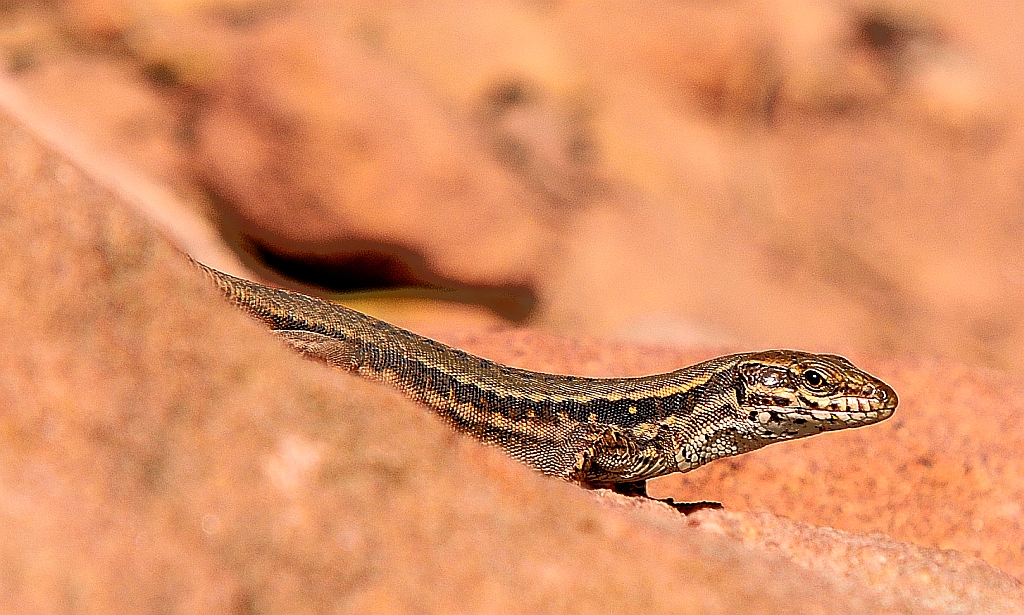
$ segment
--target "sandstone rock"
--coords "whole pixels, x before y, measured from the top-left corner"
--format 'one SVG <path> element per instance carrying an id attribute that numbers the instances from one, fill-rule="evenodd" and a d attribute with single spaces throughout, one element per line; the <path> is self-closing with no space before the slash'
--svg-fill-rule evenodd
<path id="1" fill-rule="evenodd" d="M 881 608 L 874 597 L 697 532 L 671 539 L 639 522 L 599 508 L 587 493 L 536 474 L 454 433 L 397 393 L 305 362 L 273 341 L 258 325 L 228 307 L 175 250 L 131 210 L 3 115 L 0 119 L 0 251 L 0 354 L 2 415 L 0 425 L 0 609 L 13 612 L 324 612 L 621 612 L 724 613 L 752 609 L 767 613 L 906 612 Z"/>

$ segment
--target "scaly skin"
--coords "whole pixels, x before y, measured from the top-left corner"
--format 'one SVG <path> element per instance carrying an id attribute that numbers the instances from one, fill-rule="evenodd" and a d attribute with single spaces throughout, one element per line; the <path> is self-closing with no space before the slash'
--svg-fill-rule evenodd
<path id="1" fill-rule="evenodd" d="M 893 389 L 840 356 L 788 350 L 773 350 L 726 355 L 664 374 L 632 378 L 589 378 L 548 374 L 513 368 L 482 359 L 344 307 L 298 293 L 271 288 L 199 266 L 234 304 L 266 323 L 275 334 L 303 354 L 395 387 L 433 410 L 456 429 L 503 450 L 541 472 L 590 487 L 611 486 L 624 493 L 645 494 L 645 481 L 665 474 L 689 471 L 714 460 L 744 453 L 772 443 L 879 422 L 891 416 L 899 402 Z"/>

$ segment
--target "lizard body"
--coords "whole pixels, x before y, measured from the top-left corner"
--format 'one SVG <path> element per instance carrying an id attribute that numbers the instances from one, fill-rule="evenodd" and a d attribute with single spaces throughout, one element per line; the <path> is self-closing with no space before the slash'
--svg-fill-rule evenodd
<path id="1" fill-rule="evenodd" d="M 773 350 L 727 355 L 664 374 L 632 378 L 593 378 L 547 374 L 505 366 L 450 347 L 350 309 L 295 292 L 271 288 L 199 265 L 230 301 L 269 326 L 275 334 L 303 354 L 395 387 L 428 407 L 456 429 L 502 449 L 515 458 L 544 473 L 590 487 L 610 486 L 624 493 L 646 494 L 645 481 L 664 474 L 689 471 L 716 459 L 741 454 L 775 442 L 874 423 L 888 418 L 897 407 L 897 395 L 889 386 L 839 356 L 787 350 Z"/>

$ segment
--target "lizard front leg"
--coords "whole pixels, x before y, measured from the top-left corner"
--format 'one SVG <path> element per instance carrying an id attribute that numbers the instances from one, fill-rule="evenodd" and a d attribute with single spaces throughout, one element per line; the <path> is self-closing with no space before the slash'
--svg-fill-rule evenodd
<path id="1" fill-rule="evenodd" d="M 633 483 L 642 484 L 646 479 L 661 475 L 675 470 L 670 456 L 666 456 L 656 442 L 651 440 L 641 440 L 630 430 L 613 425 L 588 423 L 579 426 L 566 440 L 566 447 L 574 462 L 569 475 L 563 477 L 589 487 L 606 487 L 610 485 Z"/>
<path id="2" fill-rule="evenodd" d="M 652 498 L 647 491 L 647 479 L 675 471 L 672 462 L 675 458 L 656 437 L 646 441 L 640 441 L 630 432 L 609 426 L 583 455 L 586 462 L 584 468 L 585 481 L 581 485 L 591 488 L 607 488 L 621 495 L 651 499 L 668 505 L 685 514 L 706 508 L 722 508 L 721 503 L 709 501 L 687 502 L 677 502 L 672 498 Z"/>

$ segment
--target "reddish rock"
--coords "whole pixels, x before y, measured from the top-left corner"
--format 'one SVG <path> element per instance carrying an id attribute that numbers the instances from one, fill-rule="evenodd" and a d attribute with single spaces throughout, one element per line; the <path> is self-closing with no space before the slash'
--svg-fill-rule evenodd
<path id="1" fill-rule="evenodd" d="M 685 501 L 716 500 L 735 511 L 766 511 L 809 524 L 857 532 L 880 533 L 914 544 L 969 553 L 1019 578 L 1024 578 L 1024 528 L 1021 524 L 1020 503 L 1024 501 L 1024 473 L 1018 452 L 1024 448 L 1024 430 L 1016 419 L 1023 412 L 1024 382 L 1019 377 L 933 360 L 909 358 L 884 361 L 854 356 L 856 363 L 891 384 L 900 395 L 900 406 L 892 418 L 880 424 L 781 444 L 711 464 L 688 474 L 677 474 L 651 481 L 651 495 Z M 438 324 L 429 327 L 413 322 L 423 332 L 489 358 L 532 369 L 596 376 L 641 375 L 666 371 L 736 349 L 689 351 L 582 340 L 567 340 L 534 332 L 459 333 Z"/>
<path id="2" fill-rule="evenodd" d="M 416 272 L 420 279 L 438 275 L 478 284 L 523 283 L 531 278 L 550 231 L 536 212 L 540 201 L 490 157 L 473 122 L 440 109 L 428 90 L 357 41 L 310 38 L 302 25 L 293 22 L 262 28 L 236 60 L 230 77 L 213 86 L 197 123 L 196 173 L 215 191 L 231 229 L 274 253 L 296 258 L 312 255 L 325 259 L 377 243 L 382 251 L 411 251 L 427 260 L 429 271 Z"/>
<path id="3" fill-rule="evenodd" d="M 1024 470 L 1019 452 L 1024 448 L 1024 430 L 1019 421 L 1024 383 L 1019 378 L 937 361 L 909 360 L 861 363 L 895 387 L 901 398 L 899 410 L 889 421 L 869 428 L 775 447 L 686 475 L 663 479 L 656 491 L 680 498 L 708 498 L 722 501 L 728 508 L 769 511 L 807 523 L 863 532 L 882 532 L 898 540 L 973 554 L 1019 578 L 1024 578 L 1024 525 L 1020 522 L 1024 497 Z"/>
<path id="4" fill-rule="evenodd" d="M 534 322 L 559 332 L 670 343 L 858 349 L 872 353 L 921 352 L 1008 370 L 1024 366 L 1024 321 L 1015 307 L 1024 301 L 1019 184 L 1005 180 L 1020 175 L 1020 34 L 1010 26 L 1024 18 L 1017 3 L 991 3 L 966 10 L 936 5 L 743 1 L 729 4 L 563 2 L 545 8 L 515 2 L 353 3 L 260 2 L 140 3 L 123 0 L 73 0 L 60 3 L 21 3 L 0 25 L 0 45 L 19 80 L 56 114 L 189 197 L 198 212 L 215 203 L 229 238 L 241 234 L 284 256 L 326 258 L 369 250 L 384 254 L 382 267 L 410 266 L 413 281 L 461 285 L 530 284 L 540 299 Z"/>
<path id="5" fill-rule="evenodd" d="M 0 117 L 0 156 L 9 172 L 0 177 L 0 311 L 0 363 L 3 367 L 0 463 L 0 604 L 4 610 L 27 612 L 271 611 L 276 612 L 484 612 L 815 613 L 950 612 L 984 602 L 991 612 L 1013 612 L 1021 604 L 1020 585 L 996 571 L 956 556 L 944 558 L 886 542 L 888 553 L 909 553 L 894 578 L 929 570 L 934 579 L 894 589 L 892 579 L 864 570 L 862 538 L 834 534 L 823 544 L 816 529 L 794 530 L 771 517 L 697 516 L 691 522 L 661 504 L 593 493 L 537 475 L 500 454 L 452 432 L 427 412 L 387 389 L 301 359 L 278 344 L 256 323 L 227 306 L 178 253 L 131 211 L 6 117 Z M 746 549 L 735 539 L 745 523 L 763 537 L 742 539 L 761 548 L 788 538 L 772 555 Z M 837 561 L 805 570 L 808 552 Z M 844 561 L 840 547 L 860 549 Z"/>
<path id="6" fill-rule="evenodd" d="M 306 362 L 276 343 L 259 325 L 228 307 L 176 251 L 138 217 L 4 116 L 0 116 L 0 157 L 7 172 L 0 177 L 0 329 L 0 399 L 5 410 L 0 420 L 0 609 L 12 612 L 474 612 L 619 612 L 726 613 L 751 608 L 768 613 L 824 613 L 838 603 L 846 613 L 909 612 L 910 606 L 882 609 L 876 598 L 778 560 L 749 553 L 736 544 L 694 532 L 669 539 L 654 527 L 598 507 L 588 493 L 529 471 L 498 453 L 457 435 L 393 391 Z"/>
<path id="7" fill-rule="evenodd" d="M 1024 592 L 1019 582 L 1008 575 L 997 572 L 980 560 L 955 551 L 924 548 L 901 542 L 879 533 L 860 534 L 799 524 L 767 513 L 739 513 L 705 510 L 688 517 L 688 522 L 703 530 L 731 537 L 758 551 L 783 554 L 802 566 L 851 583 L 870 587 L 883 596 L 881 601 L 888 606 L 896 606 L 905 600 L 923 610 L 979 613 L 1019 609 Z"/>
<path id="8" fill-rule="evenodd" d="M 422 330 L 494 359 L 537 369 L 598 376 L 664 371 L 716 353 L 592 341 L 610 335 L 667 344 L 845 350 L 900 391 L 902 407 L 887 424 L 779 446 L 654 483 L 655 495 L 724 501 L 727 511 L 683 520 L 660 507 L 588 494 L 538 477 L 455 436 L 390 392 L 298 361 L 221 304 L 157 235 L 64 160 L 38 148 L 31 136 L 5 122 L 0 235 L 0 361 L 5 414 L 0 426 L 0 604 L 10 611 L 109 610 L 503 610 L 893 612 L 1021 611 L 1018 583 L 970 557 L 1022 578 L 1020 378 L 969 366 L 1023 366 L 1020 184 L 1019 86 L 1020 6 L 1007 2 L 970 8 L 770 5 L 755 2 L 698 7 L 676 3 L 564 2 L 546 9 L 504 2 L 377 6 L 243 2 L 163 4 L 153 12 L 120 0 L 18 5 L 0 25 L 6 65 L 49 111 L 193 199 L 193 211 L 204 211 L 203 190 L 219 197 L 225 219 L 278 249 L 321 253 L 377 243 L 420 256 L 426 272 L 468 284 L 533 283 L 541 301 L 534 323 L 580 336 L 572 341 L 535 331 L 507 332 L 466 309 L 456 319 L 440 308 L 409 320 Z M 166 223 L 174 214 L 141 198 L 145 211 Z M 761 509 L 811 524 L 890 538 L 794 525 Z M 956 357 L 964 362 L 898 358 L 906 354 Z"/>

